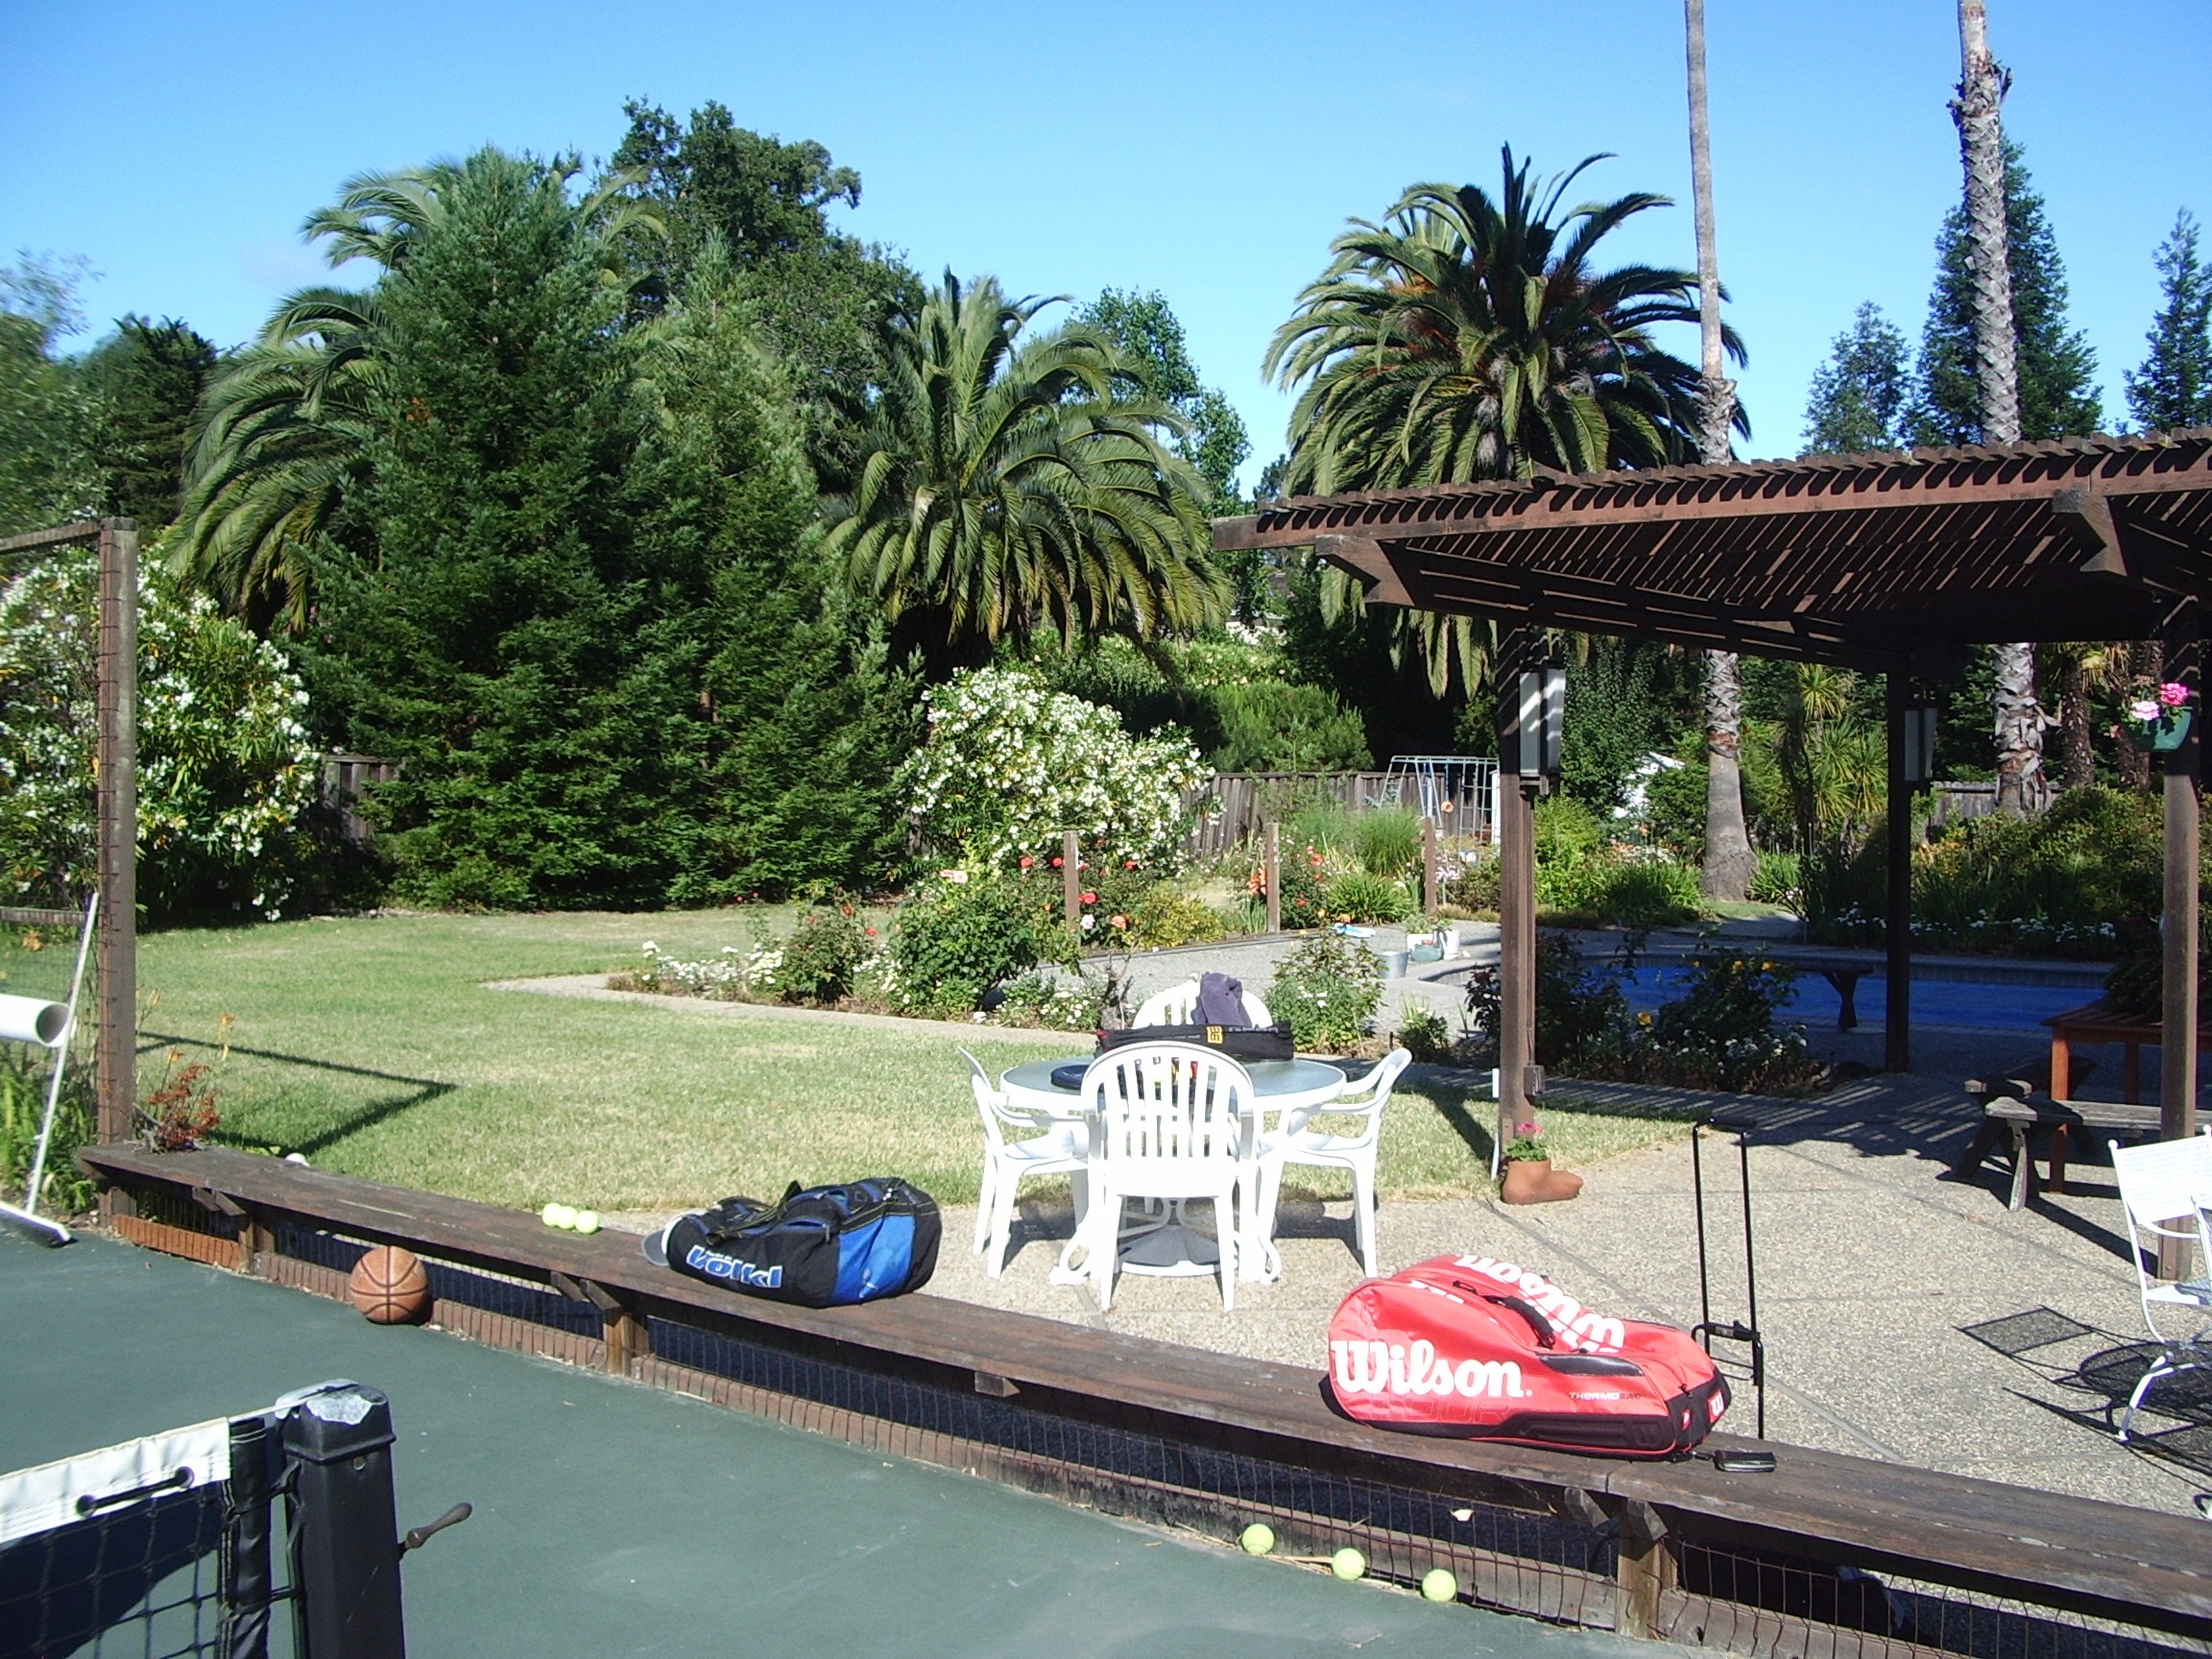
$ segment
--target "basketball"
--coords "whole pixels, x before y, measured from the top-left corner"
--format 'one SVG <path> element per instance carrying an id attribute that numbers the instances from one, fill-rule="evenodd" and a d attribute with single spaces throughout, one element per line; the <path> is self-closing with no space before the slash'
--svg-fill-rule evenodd
<path id="1" fill-rule="evenodd" d="M 430 1301 L 427 1274 L 421 1261 L 407 1249 L 383 1245 L 367 1251 L 352 1270 L 349 1282 L 349 1298 L 355 1307 L 373 1324 L 395 1324 L 419 1320 L 427 1310 Z"/>

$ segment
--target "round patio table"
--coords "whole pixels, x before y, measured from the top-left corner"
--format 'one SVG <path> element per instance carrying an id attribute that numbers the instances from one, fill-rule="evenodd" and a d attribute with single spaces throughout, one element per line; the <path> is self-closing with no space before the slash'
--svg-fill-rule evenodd
<path id="1" fill-rule="evenodd" d="M 1177 1199 L 1161 1220 L 1144 1222 L 1123 1234 L 1119 1259 L 1121 1272 L 1166 1277 L 1213 1275 L 1220 1258 L 1216 1239 L 1186 1223 Z M 1259 1142 L 1264 1114 L 1324 1103 L 1340 1095 L 1348 1085 L 1345 1073 L 1334 1065 L 1304 1059 L 1241 1062 L 1253 1084 L 1256 1109 L 1247 1124 L 1243 1157 L 1249 1158 Z M 1053 1079 L 1055 1070 L 1089 1064 L 1090 1056 L 1021 1064 L 1002 1074 L 1001 1086 L 1011 1106 L 1074 1123 L 1086 1120 L 1081 1089 L 1059 1086 Z M 1263 1259 L 1267 1252 L 1255 1249 L 1239 1266 L 1239 1279 L 1264 1280 L 1269 1276 Z M 1075 1241 L 1071 1239 L 1054 1277 L 1063 1281 L 1084 1277 L 1065 1264 Z"/>

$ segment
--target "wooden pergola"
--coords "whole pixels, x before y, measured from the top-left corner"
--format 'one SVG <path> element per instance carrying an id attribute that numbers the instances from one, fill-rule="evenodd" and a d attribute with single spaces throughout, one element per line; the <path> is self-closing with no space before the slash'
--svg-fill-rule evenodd
<path id="1" fill-rule="evenodd" d="M 1501 677 L 1535 662 L 1549 628 L 1857 668 L 1887 676 L 1888 723 L 1887 1062 L 1896 1070 L 1909 1062 L 1911 795 L 1904 780 L 1908 678 L 1956 676 L 1973 645 L 2011 641 L 2161 639 L 2168 677 L 2200 688 L 2206 597 L 2212 590 L 2212 427 L 2141 436 L 1572 475 L 1291 499 L 1213 526 L 1219 550 L 1307 546 L 1363 580 L 1369 602 L 1491 618 L 1502 628 Z M 1501 789 L 1502 935 L 1501 1122 L 1512 1122 L 1526 1110 L 1534 1047 L 1532 805 L 1541 780 Z M 2197 1029 L 2199 745 L 2196 733 L 2165 759 L 2164 1025 L 2168 1033 Z M 2184 1038 L 2163 1047 L 2162 1120 L 2168 1137 L 2193 1132 L 2198 1069 L 2195 1044 Z M 1517 699 L 1501 698 L 1501 756 L 1520 754 Z"/>

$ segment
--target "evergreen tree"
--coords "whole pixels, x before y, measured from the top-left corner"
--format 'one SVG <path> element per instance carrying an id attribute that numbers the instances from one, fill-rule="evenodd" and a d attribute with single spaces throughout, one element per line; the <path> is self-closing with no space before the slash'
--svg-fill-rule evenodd
<path id="1" fill-rule="evenodd" d="M 1906 419 L 1911 385 L 1906 338 L 1872 302 L 1860 304 L 1851 327 L 1835 337 L 1828 361 L 1815 373 L 1809 397 L 1801 456 L 1859 453 L 1901 447 L 1907 443 Z"/>
<path id="2" fill-rule="evenodd" d="M 74 291 L 83 268 L 26 256 L 17 266 L 0 267 L 0 535 L 15 534 L 88 517 L 100 509 L 100 476 L 93 450 L 97 431 L 96 406 L 72 364 L 56 356 L 55 345 L 83 325 Z"/>
<path id="3" fill-rule="evenodd" d="M 2007 138 L 2004 145 L 2005 216 L 2017 362 L 2020 438 L 2027 442 L 2095 432 L 2102 423 L 2101 393 L 2092 380 L 2096 359 L 2083 332 L 2068 326 L 2066 274 L 2043 203 L 2021 160 L 2021 147 Z M 1965 207 L 1951 210 L 1936 239 L 1937 272 L 1918 357 L 1914 406 L 1908 424 L 1912 443 L 1928 445 L 1968 445 L 1985 441 L 1974 336 L 1975 317 Z"/>
<path id="4" fill-rule="evenodd" d="M 2199 225 L 2185 208 L 2154 257 L 2161 276 L 2162 305 L 2147 337 L 2150 349 L 2140 369 L 2125 375 L 2129 411 L 2146 430 L 2172 430 L 2212 423 L 2212 274 L 2199 261 Z"/>
<path id="5" fill-rule="evenodd" d="M 785 362 L 804 422 L 808 456 L 826 491 L 846 487 L 858 454 L 866 409 L 882 379 L 881 330 L 893 316 L 922 304 L 922 283 L 891 252 L 831 229 L 826 210 L 835 204 L 858 206 L 861 178 L 815 141 L 785 142 L 740 128 L 726 106 L 709 101 L 684 122 L 657 107 L 633 99 L 623 107 L 631 124 L 612 161 L 633 193 L 659 205 L 669 226 L 667 238 L 637 242 L 632 253 L 642 275 L 639 305 L 648 313 L 680 299 L 694 262 L 715 241 L 753 309 L 754 326 Z"/>
<path id="6" fill-rule="evenodd" d="M 108 511 L 137 519 L 142 532 L 164 526 L 177 519 L 187 437 L 195 410 L 215 371 L 217 359 L 213 344 L 175 318 L 156 323 L 130 314 L 119 321 L 116 332 L 92 349 L 84 364 L 88 387 L 102 405 L 94 456 L 104 474 Z"/>
<path id="7" fill-rule="evenodd" d="M 839 609 L 812 519 L 814 488 L 783 369 L 758 339 L 737 277 L 717 244 L 708 246 L 694 264 L 683 301 L 649 331 L 639 379 L 649 434 L 633 492 L 641 508 L 640 534 L 661 563 L 703 562 L 711 572 L 712 647 L 702 679 L 711 709 L 710 800 L 702 854 L 671 890 L 680 902 L 716 901 L 761 892 L 775 898 L 811 886 L 874 887 L 903 859 L 904 821 L 890 780 L 914 738 L 915 685 L 889 667 L 886 643 Z"/>
<path id="8" fill-rule="evenodd" d="M 642 546 L 628 485 L 638 440 L 629 380 L 634 347 L 616 328 L 620 301 L 585 215 L 564 193 L 567 170 L 484 150 L 442 180 L 442 206 L 386 276 L 365 502 L 379 554 L 373 565 L 339 560 L 314 572 L 322 610 L 305 653 L 326 706 L 347 711 L 347 740 L 406 763 L 378 798 L 403 895 L 432 903 L 541 907 L 663 902 L 700 855 L 709 742 L 698 696 L 712 592 L 705 544 Z"/>

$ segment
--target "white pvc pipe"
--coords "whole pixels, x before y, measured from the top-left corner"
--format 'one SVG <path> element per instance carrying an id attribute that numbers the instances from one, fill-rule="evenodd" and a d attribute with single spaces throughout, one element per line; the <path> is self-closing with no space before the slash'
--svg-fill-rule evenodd
<path id="1" fill-rule="evenodd" d="M 73 1023 L 70 1008 L 66 1004 L 14 995 L 0 995 L 0 1039 L 33 1043 L 48 1048 L 59 1048 L 66 1043 Z"/>

